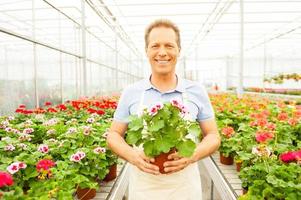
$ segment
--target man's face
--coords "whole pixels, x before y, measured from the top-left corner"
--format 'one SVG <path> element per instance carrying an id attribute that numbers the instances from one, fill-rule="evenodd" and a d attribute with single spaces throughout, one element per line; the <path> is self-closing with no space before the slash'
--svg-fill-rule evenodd
<path id="1" fill-rule="evenodd" d="M 149 42 L 147 47 L 146 48 L 146 53 L 152 68 L 152 73 L 155 73 L 161 75 L 166 75 L 170 73 L 174 73 L 175 72 L 175 68 L 177 61 L 177 57 L 179 56 L 180 50 L 177 44 L 177 39 L 176 34 L 172 28 L 161 27 L 157 27 L 157 28 L 152 29 L 149 35 L 148 42 Z"/>

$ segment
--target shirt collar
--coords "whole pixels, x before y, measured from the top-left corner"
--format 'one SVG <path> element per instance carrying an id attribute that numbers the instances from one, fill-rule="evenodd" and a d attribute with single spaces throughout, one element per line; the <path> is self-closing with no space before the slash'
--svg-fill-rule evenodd
<path id="1" fill-rule="evenodd" d="M 176 75 L 178 80 L 177 83 L 177 87 L 176 85 L 175 91 L 177 91 L 183 93 L 188 86 L 189 85 L 185 85 L 185 83 L 184 79 L 180 78 Z M 152 84 L 150 80 L 151 76 L 151 75 L 143 81 L 143 85 L 142 86 L 144 90 L 148 90 L 152 88 L 155 89 L 156 89 Z"/>

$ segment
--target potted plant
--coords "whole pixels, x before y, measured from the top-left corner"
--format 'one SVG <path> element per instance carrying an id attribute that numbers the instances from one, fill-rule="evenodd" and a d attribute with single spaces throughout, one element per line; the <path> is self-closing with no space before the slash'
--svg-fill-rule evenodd
<path id="1" fill-rule="evenodd" d="M 142 146 L 146 156 L 150 157 L 154 157 L 156 162 L 154 164 L 159 166 L 160 172 L 164 173 L 163 163 L 167 160 L 167 154 L 177 151 L 182 157 L 190 157 L 193 153 L 196 147 L 195 139 L 199 137 L 200 133 L 200 128 L 198 123 L 189 119 L 186 108 L 177 100 L 172 100 L 169 102 L 163 103 L 158 103 L 148 109 L 144 109 L 140 115 L 134 115 L 130 116 L 130 121 L 126 135 L 126 140 L 129 145 Z M 166 157 L 161 160 L 160 156 Z"/>

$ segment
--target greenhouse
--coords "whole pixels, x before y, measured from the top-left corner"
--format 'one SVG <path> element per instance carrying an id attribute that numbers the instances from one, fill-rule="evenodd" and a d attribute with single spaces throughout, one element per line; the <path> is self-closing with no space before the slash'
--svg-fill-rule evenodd
<path id="1" fill-rule="evenodd" d="M 54 200 L 152 200 L 301 200 L 301 0 L 151 0 L 0 0 L 0 200 Z"/>

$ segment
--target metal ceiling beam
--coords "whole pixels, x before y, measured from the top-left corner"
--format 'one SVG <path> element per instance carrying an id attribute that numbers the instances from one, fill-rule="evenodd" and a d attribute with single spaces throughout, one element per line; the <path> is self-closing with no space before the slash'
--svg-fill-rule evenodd
<path id="1" fill-rule="evenodd" d="M 182 14 L 177 13 L 173 13 L 155 14 L 147 14 L 129 15 L 125 15 L 119 16 L 117 15 L 113 16 L 117 18 L 122 17 L 130 18 L 141 17 L 154 17 L 171 16 L 189 16 L 204 15 L 206 16 L 212 14 L 207 12 L 208 13 L 180 13 Z M 245 15 L 250 14 L 250 15 L 263 14 L 300 14 L 301 12 L 301 11 L 262 11 L 260 12 L 245 12 Z M 224 13 L 224 15 L 238 15 L 241 13 L 237 12 L 227 12 L 229 13 Z"/>
<path id="2" fill-rule="evenodd" d="M 152 3 L 126 3 L 106 4 L 103 6 L 127 7 L 127 6 L 131 7 L 136 6 L 162 6 L 167 5 L 165 6 L 176 5 L 187 5 L 185 4 L 193 5 L 198 4 L 196 5 L 203 4 L 216 4 L 220 2 L 221 1 L 207 1 L 193 2 L 189 2 L 184 1 L 180 2 L 170 2 Z M 300 3 L 300 0 L 289 0 L 287 1 L 283 0 L 275 1 L 277 0 L 271 1 L 258 0 L 256 1 L 247 1 L 244 3 Z M 240 3 L 238 2 L 233 2 L 236 3 Z"/>

